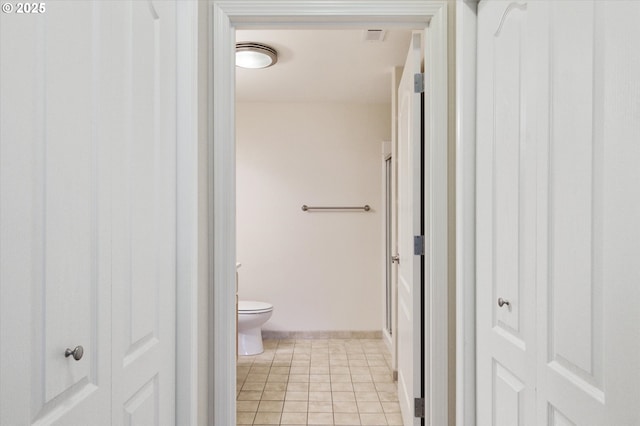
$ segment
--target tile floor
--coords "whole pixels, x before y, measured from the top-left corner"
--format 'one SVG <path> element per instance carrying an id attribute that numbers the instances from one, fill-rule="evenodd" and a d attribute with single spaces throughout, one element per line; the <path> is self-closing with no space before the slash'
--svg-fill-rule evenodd
<path id="1" fill-rule="evenodd" d="M 295 339 L 277 340 L 264 340 L 265 352 L 258 356 L 239 357 L 237 364 L 237 425 L 402 425 L 396 385 L 393 381 L 390 367 L 391 357 L 383 341 L 379 339 Z"/>

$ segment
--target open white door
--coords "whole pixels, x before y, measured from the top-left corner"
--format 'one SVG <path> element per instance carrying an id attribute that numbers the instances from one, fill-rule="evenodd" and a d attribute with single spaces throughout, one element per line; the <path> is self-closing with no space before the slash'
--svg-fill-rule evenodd
<path id="1" fill-rule="evenodd" d="M 640 373 L 640 291 L 638 287 L 640 249 L 638 220 L 640 209 L 640 162 L 637 89 L 640 83 L 640 62 L 628 40 L 640 40 L 640 4 L 633 2 L 513 2 L 491 1 L 478 3 L 477 252 L 477 424 L 506 426 L 525 425 L 640 425 L 639 391 Z"/>
<path id="2" fill-rule="evenodd" d="M 421 273 L 423 256 L 414 254 L 414 237 L 422 235 L 422 169 L 421 165 L 422 145 L 422 122 L 423 118 L 421 94 L 414 91 L 414 75 L 421 75 L 423 51 L 422 34 L 414 33 L 412 39 L 398 92 L 398 254 L 399 258 L 398 277 L 398 396 L 405 425 L 419 425 L 421 420 L 414 416 L 414 399 L 422 397 L 422 326 L 422 310 Z"/>

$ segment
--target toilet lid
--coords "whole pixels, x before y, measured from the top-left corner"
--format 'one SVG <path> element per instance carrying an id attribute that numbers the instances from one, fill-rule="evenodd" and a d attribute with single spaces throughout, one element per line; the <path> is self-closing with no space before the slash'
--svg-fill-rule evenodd
<path id="1" fill-rule="evenodd" d="M 238 310 L 241 312 L 256 313 L 267 312 L 273 310 L 273 305 L 265 302 L 255 301 L 250 301 L 240 300 L 238 303 Z"/>

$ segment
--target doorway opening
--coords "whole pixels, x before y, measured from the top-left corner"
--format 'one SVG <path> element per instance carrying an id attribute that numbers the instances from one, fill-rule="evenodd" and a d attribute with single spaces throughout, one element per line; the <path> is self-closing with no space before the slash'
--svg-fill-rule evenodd
<path id="1" fill-rule="evenodd" d="M 428 128 L 429 139 L 432 143 L 429 153 L 431 179 L 436 185 L 430 192 L 432 204 L 427 210 L 431 221 L 427 225 L 427 232 L 433 231 L 430 246 L 444 258 L 430 259 L 430 274 L 440 282 L 446 282 L 446 197 L 447 107 L 446 2 L 394 1 L 367 4 L 357 1 L 346 1 L 330 7 L 301 1 L 288 3 L 274 12 L 273 5 L 239 0 L 234 2 L 213 1 L 211 21 L 212 41 L 212 70 L 209 99 L 212 113 L 211 123 L 210 164 L 212 168 L 210 192 L 213 259 L 212 266 L 210 351 L 212 363 L 210 367 L 210 404 L 213 424 L 233 424 L 235 417 L 235 396 L 227 391 L 235 386 L 235 362 L 235 335 L 229 332 L 235 330 L 234 287 L 227 284 L 235 282 L 235 184 L 235 130 L 233 126 L 235 106 L 233 54 L 236 29 L 258 25 L 280 27 L 308 25 L 318 27 L 351 25 L 363 28 L 371 27 L 383 20 L 401 26 L 428 26 L 426 86 L 431 94 L 425 114 L 431 124 Z M 445 424 L 447 416 L 447 287 L 430 289 L 427 305 L 433 318 L 437 318 L 438 322 L 430 325 L 428 317 L 425 322 L 425 337 L 430 358 L 425 370 L 428 397 L 427 410 L 431 423 Z M 435 388 L 439 392 L 428 392 Z"/>

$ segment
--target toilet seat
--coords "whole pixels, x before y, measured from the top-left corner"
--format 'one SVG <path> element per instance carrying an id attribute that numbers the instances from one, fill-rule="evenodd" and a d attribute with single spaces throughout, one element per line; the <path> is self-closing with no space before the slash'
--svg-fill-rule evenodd
<path id="1" fill-rule="evenodd" d="M 240 300 L 238 303 L 238 309 L 239 313 L 246 314 L 257 314 L 262 313 L 269 312 L 273 310 L 273 305 L 265 302 Z"/>

